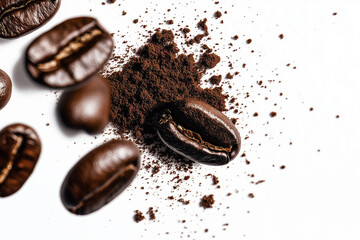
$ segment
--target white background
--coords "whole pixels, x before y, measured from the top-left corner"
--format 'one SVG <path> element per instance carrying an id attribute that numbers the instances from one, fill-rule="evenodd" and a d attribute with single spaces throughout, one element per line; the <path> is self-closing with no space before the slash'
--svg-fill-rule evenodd
<path id="1" fill-rule="evenodd" d="M 359 192 L 360 174 L 359 136 L 360 132 L 360 60 L 360 16 L 358 12 L 360 5 L 359 1 L 339 1 L 315 0 L 311 1 L 223 0 L 216 6 L 213 1 L 160 0 L 156 1 L 126 0 L 102 6 L 101 1 L 79 0 L 75 1 L 63 0 L 58 13 L 50 22 L 36 31 L 16 40 L 0 40 L 0 68 L 7 72 L 13 80 L 13 93 L 10 102 L 0 113 L 0 129 L 14 122 L 23 122 L 35 128 L 42 140 L 43 151 L 35 171 L 20 191 L 8 198 L 0 199 L 0 239 L 214 239 L 285 240 L 322 239 L 331 240 L 340 239 L 353 240 L 360 239 L 360 196 Z M 126 39 L 129 45 L 140 46 L 148 39 L 138 34 L 146 32 L 139 26 L 146 23 L 148 31 L 160 27 L 178 29 L 188 24 L 194 34 L 198 20 L 207 16 L 212 39 L 205 43 L 212 47 L 216 42 L 223 62 L 213 71 L 224 75 L 229 72 L 228 61 L 232 61 L 235 67 L 232 73 L 239 70 L 240 74 L 230 81 L 233 90 L 230 94 L 241 93 L 238 100 L 244 104 L 238 125 L 243 138 L 242 152 L 246 152 L 250 165 L 245 164 L 245 158 L 237 158 L 227 167 L 212 167 L 195 165 L 190 181 L 174 191 L 168 180 L 174 177 L 162 172 L 154 179 L 143 169 L 130 187 L 111 203 L 94 214 L 81 217 L 68 213 L 62 205 L 59 195 L 60 186 L 67 172 L 82 155 L 112 136 L 92 136 L 64 128 L 56 118 L 55 107 L 60 94 L 33 83 L 24 70 L 24 49 L 35 37 L 67 18 L 82 15 L 95 16 L 111 32 L 119 32 L 115 37 L 117 50 L 124 53 L 125 47 L 120 43 Z M 212 192 L 215 198 L 214 208 L 204 210 L 198 206 L 201 197 Z M 167 200 L 167 196 L 183 194 L 187 188 L 192 190 L 184 198 L 192 202 L 187 206 Z M 132 219 L 136 208 L 144 213 L 148 219 L 136 224 Z M 211 179 L 204 177 L 209 173 L 214 173 L 219 177 L 221 189 L 211 185 Z M 149 221 L 146 212 L 150 206 L 158 210 L 156 221 Z M 217 10 L 229 12 L 216 21 L 211 15 Z M 158 24 L 169 19 L 174 19 L 175 24 L 171 26 Z M 268 88 L 261 88 L 255 82 L 262 80 Z M 270 111 L 276 111 L 279 115 L 273 119 L 269 117 Z M 257 185 L 249 183 L 263 179 L 267 182 Z M 254 39 L 250 46 L 245 43 L 247 38 Z M 138 17 L 141 22 L 136 25 L 131 22 Z M 236 42 L 230 39 L 235 35 L 241 37 Z M 254 112 L 260 113 L 258 118 L 251 117 Z M 231 50 L 227 49 L 230 42 L 235 46 Z M 277 38 L 280 33 L 284 34 L 284 40 Z M 247 64 L 246 70 L 241 68 L 243 62 Z M 249 198 L 248 193 L 253 193 L 256 198 Z M 287 169 L 279 170 L 280 165 L 285 165 Z M 243 98 L 248 91 L 250 98 Z M 185 39 L 177 38 L 180 44 Z M 122 17 L 123 9 L 128 13 Z M 147 7 L 149 14 L 144 14 Z M 254 174 L 253 179 L 247 174 Z M 124 39 L 118 35 L 126 35 Z M 194 46 L 194 51 L 200 47 Z"/>

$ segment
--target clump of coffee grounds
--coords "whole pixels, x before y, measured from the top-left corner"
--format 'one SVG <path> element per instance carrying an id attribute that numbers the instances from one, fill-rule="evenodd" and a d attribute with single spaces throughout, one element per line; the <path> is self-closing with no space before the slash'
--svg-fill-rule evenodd
<path id="1" fill-rule="evenodd" d="M 156 218 L 156 217 L 153 207 L 150 207 L 147 213 L 149 215 L 149 219 L 151 220 L 155 220 Z"/>
<path id="2" fill-rule="evenodd" d="M 138 210 L 136 210 L 135 213 L 134 217 L 134 221 L 138 223 L 139 222 L 145 219 L 145 218 L 142 212 Z"/>
<path id="3" fill-rule="evenodd" d="M 214 85 L 219 85 L 222 79 L 222 76 L 220 75 L 215 75 L 211 77 L 210 76 L 209 82 Z"/>
<path id="4" fill-rule="evenodd" d="M 111 116 L 111 122 L 116 128 L 118 134 L 130 134 L 138 141 L 147 145 L 156 144 L 158 141 L 154 128 L 154 123 L 156 120 L 156 113 L 170 102 L 191 98 L 203 101 L 211 105 L 221 111 L 225 111 L 225 96 L 222 87 L 208 88 L 205 89 L 200 86 L 202 77 L 207 69 L 215 67 L 220 60 L 220 57 L 213 53 L 207 51 L 201 56 L 198 62 L 195 61 L 193 53 L 188 55 L 180 54 L 177 45 L 174 41 L 174 35 L 172 31 L 168 30 L 157 30 L 145 45 L 141 47 L 136 53 L 123 67 L 121 71 L 114 72 L 107 77 L 110 83 L 112 95 Z"/>
<path id="5" fill-rule="evenodd" d="M 212 208 L 214 203 L 215 203 L 214 196 L 213 194 L 207 196 L 206 195 L 201 199 L 200 206 L 204 208 L 204 209 L 208 208 Z"/>

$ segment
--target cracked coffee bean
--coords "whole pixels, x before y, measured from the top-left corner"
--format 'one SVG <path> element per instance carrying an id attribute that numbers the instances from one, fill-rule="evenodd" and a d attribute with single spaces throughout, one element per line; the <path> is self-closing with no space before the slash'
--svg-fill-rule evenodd
<path id="1" fill-rule="evenodd" d="M 0 69 L 0 110 L 5 107 L 8 102 L 10 99 L 12 91 L 12 83 L 10 78 L 5 72 Z"/>
<path id="2" fill-rule="evenodd" d="M 58 9 L 60 4 L 60 0 L 0 0 L 0 38 L 16 38 L 21 36 L 39 27 L 44 24 L 48 21 L 54 16 Z"/>
<path id="3" fill-rule="evenodd" d="M 31 127 L 21 124 L 13 124 L 3 129 L 0 133 L 0 197 L 5 197 L 13 194 L 19 190 L 27 180 L 33 171 L 41 153 L 41 142 L 36 132 Z"/>
<path id="4" fill-rule="evenodd" d="M 29 74 L 35 81 L 43 85 L 54 88 L 62 88 L 76 85 L 89 79 L 100 70 L 109 58 L 112 52 L 113 46 L 113 42 L 111 37 L 94 18 L 86 17 L 79 17 L 70 19 L 56 26 L 33 41 L 28 48 L 26 52 L 26 66 Z"/>
<path id="5" fill-rule="evenodd" d="M 96 75 L 96 76 L 76 89 L 70 89 L 62 94 L 58 107 L 60 116 L 64 124 L 70 128 L 79 129 L 83 129 L 89 133 L 92 134 L 101 132 L 109 122 L 111 100 L 110 89 L 107 81 L 100 76 Z"/>
<path id="6" fill-rule="evenodd" d="M 121 140 L 113 140 L 94 149 L 82 158 L 70 171 L 63 182 L 61 190 L 61 199 L 66 209 L 75 214 L 82 215 L 91 213 L 99 209 L 108 203 L 121 193 L 132 181 L 136 175 L 140 167 L 140 154 L 138 149 L 135 144 L 129 141 Z"/>
<path id="7" fill-rule="evenodd" d="M 236 157 L 240 150 L 241 142 L 240 135 L 235 126 L 226 116 L 212 106 L 200 101 L 188 99 L 184 101 L 173 103 L 163 111 L 157 125 L 157 133 L 160 138 L 170 149 L 187 158 L 196 162 L 211 165 L 223 165 L 228 163 Z"/>

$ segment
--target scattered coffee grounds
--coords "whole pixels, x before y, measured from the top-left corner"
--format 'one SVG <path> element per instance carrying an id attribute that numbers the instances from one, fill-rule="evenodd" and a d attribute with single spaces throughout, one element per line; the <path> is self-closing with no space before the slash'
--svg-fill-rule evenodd
<path id="1" fill-rule="evenodd" d="M 247 39 L 246 42 L 248 44 L 252 43 L 252 39 Z"/>
<path id="2" fill-rule="evenodd" d="M 258 117 L 259 115 L 256 111 L 253 115 L 254 117 Z"/>
<path id="3" fill-rule="evenodd" d="M 336 115 L 337 120 L 339 117 L 340 119 L 340 115 Z"/>
<path id="4" fill-rule="evenodd" d="M 207 18 L 204 19 L 198 22 L 197 27 L 201 30 L 205 32 L 203 34 L 199 34 L 194 37 L 194 39 L 191 39 L 185 43 L 188 45 L 191 45 L 195 43 L 200 43 L 203 38 L 209 35 L 208 28 L 206 24 L 207 22 Z"/>
<path id="5" fill-rule="evenodd" d="M 149 215 L 149 219 L 151 220 L 155 220 L 156 218 L 153 208 L 154 207 L 150 207 L 147 213 Z"/>
<path id="6" fill-rule="evenodd" d="M 140 21 L 138 19 L 134 19 L 133 22 L 135 24 L 136 24 Z"/>
<path id="7" fill-rule="evenodd" d="M 238 37 L 240 36 L 236 35 L 231 38 L 234 40 L 238 40 L 240 38 Z"/>
<path id="8" fill-rule="evenodd" d="M 201 199 L 200 206 L 204 208 L 204 209 L 208 208 L 212 208 L 214 203 L 215 203 L 214 196 L 213 194 L 207 196 L 206 195 Z"/>
<path id="9" fill-rule="evenodd" d="M 219 56 L 205 52 L 200 58 L 199 62 L 195 62 L 194 55 L 190 55 L 178 54 L 179 50 L 177 46 L 174 42 L 174 35 L 172 31 L 166 30 L 158 30 L 150 39 L 148 43 L 143 46 L 137 51 L 137 55 L 129 60 L 123 67 L 121 71 L 114 72 L 108 77 L 112 91 L 111 121 L 120 134 L 126 133 L 132 135 L 138 140 L 145 140 L 145 135 L 151 138 L 150 144 L 154 142 L 155 133 L 153 125 L 154 115 L 160 109 L 170 102 L 190 98 L 203 101 L 211 105 L 221 111 L 225 111 L 225 97 L 222 93 L 222 87 L 204 89 L 200 87 L 201 79 L 207 68 L 213 68 L 220 60 Z"/>
<path id="10" fill-rule="evenodd" d="M 282 170 L 286 168 L 286 167 L 287 166 L 283 165 L 281 166 L 280 167 L 281 171 Z"/>
<path id="11" fill-rule="evenodd" d="M 219 85 L 222 79 L 222 76 L 220 75 L 215 75 L 213 76 L 209 79 L 209 82 L 214 85 Z"/>
<path id="12" fill-rule="evenodd" d="M 283 39 L 284 37 L 283 33 L 282 35 L 281 33 L 279 36 L 280 39 Z"/>
<path id="13" fill-rule="evenodd" d="M 250 198 L 254 198 L 256 196 L 252 193 L 249 193 L 248 196 Z"/>
<path id="14" fill-rule="evenodd" d="M 219 11 L 217 11 L 214 13 L 214 17 L 217 19 L 221 17 L 222 15 L 223 14 Z"/>
<path id="15" fill-rule="evenodd" d="M 331 15 L 336 16 L 337 14 L 337 12 L 335 12 Z"/>
<path id="16" fill-rule="evenodd" d="M 169 20 L 165 21 L 165 22 L 170 25 L 174 24 L 174 21 L 172 20 Z"/>
<path id="17" fill-rule="evenodd" d="M 135 210 L 134 221 L 138 223 L 139 222 L 145 219 L 145 218 L 142 212 L 138 210 Z"/>

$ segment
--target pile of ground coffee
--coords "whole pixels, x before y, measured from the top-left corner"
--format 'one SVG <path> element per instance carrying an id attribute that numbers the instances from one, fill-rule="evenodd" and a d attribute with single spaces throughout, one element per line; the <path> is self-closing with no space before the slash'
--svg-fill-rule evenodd
<path id="1" fill-rule="evenodd" d="M 203 101 L 213 106 L 221 111 L 225 111 L 225 97 L 222 92 L 222 87 L 209 88 L 205 89 L 200 86 L 202 77 L 207 68 L 214 68 L 221 58 L 207 49 L 200 57 L 199 63 L 195 61 L 193 54 L 179 54 L 179 50 L 174 40 L 174 35 L 172 31 L 166 30 L 157 30 L 146 44 L 139 49 L 134 57 L 133 57 L 123 66 L 121 71 L 113 72 L 108 78 L 110 82 L 112 94 L 111 121 L 117 129 L 120 134 L 126 133 L 133 135 L 137 140 L 144 141 L 144 136 L 155 135 L 153 123 L 156 112 L 170 102 L 190 98 Z"/>

